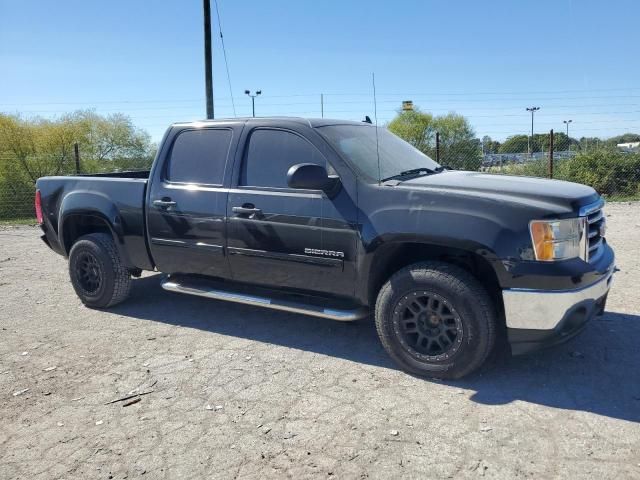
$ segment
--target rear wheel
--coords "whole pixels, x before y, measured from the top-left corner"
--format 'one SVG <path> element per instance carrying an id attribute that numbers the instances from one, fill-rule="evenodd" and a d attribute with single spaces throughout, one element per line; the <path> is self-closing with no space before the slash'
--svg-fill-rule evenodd
<path id="1" fill-rule="evenodd" d="M 81 237 L 72 247 L 69 256 L 69 272 L 72 284 L 77 295 L 85 305 L 94 308 L 106 308 L 117 304 L 125 300 L 129 294 L 131 283 L 130 273 L 121 261 L 117 248 L 111 236 L 104 233 L 92 233 Z"/>
<path id="2" fill-rule="evenodd" d="M 376 327 L 383 346 L 389 354 L 404 370 L 418 375 L 440 378 L 459 378 L 472 372 L 484 362 L 494 345 L 496 332 L 496 312 L 490 297 L 475 278 L 464 270 L 454 265 L 435 261 L 411 265 L 395 273 L 379 292 L 375 313 Z"/>

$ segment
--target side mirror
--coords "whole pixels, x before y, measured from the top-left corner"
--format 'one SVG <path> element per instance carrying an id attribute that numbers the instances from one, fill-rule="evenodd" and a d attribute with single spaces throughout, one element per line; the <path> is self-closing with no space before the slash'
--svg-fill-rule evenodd
<path id="1" fill-rule="evenodd" d="M 321 190 L 329 194 L 337 190 L 339 183 L 339 178 L 336 176 L 329 176 L 325 168 L 317 164 L 303 163 L 294 165 L 288 170 L 287 177 L 287 183 L 290 188 L 298 189 Z"/>

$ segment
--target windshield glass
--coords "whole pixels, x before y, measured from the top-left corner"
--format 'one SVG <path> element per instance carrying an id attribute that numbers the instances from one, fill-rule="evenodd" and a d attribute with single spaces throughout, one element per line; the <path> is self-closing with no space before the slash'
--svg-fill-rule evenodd
<path id="1" fill-rule="evenodd" d="M 435 161 L 389 131 L 385 128 L 378 126 L 378 146 L 380 161 L 380 176 L 378 170 L 378 161 L 376 149 L 376 126 L 364 125 L 337 125 L 318 127 L 318 132 L 362 175 L 373 182 L 397 175 L 404 171 L 421 168 L 427 168 L 434 171 L 439 166 Z"/>

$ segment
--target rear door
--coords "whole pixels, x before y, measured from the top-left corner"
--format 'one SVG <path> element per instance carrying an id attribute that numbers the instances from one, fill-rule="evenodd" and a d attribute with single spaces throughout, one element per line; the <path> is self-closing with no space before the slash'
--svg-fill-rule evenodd
<path id="1" fill-rule="evenodd" d="M 164 163 L 156 168 L 151 179 L 147 208 L 148 236 L 151 253 L 158 270 L 167 273 L 199 274 L 224 278 L 229 276 L 229 267 L 225 252 L 225 243 L 227 190 L 223 188 L 227 160 L 236 145 L 242 126 L 237 124 L 216 124 L 210 127 L 183 129 L 165 139 Z"/>

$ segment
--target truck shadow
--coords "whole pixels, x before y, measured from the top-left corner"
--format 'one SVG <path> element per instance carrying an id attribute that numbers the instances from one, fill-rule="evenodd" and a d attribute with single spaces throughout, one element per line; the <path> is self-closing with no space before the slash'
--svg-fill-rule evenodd
<path id="1" fill-rule="evenodd" d="M 593 321 L 581 335 L 567 343 L 542 352 L 522 357 L 511 357 L 505 354 L 494 355 L 480 372 L 462 380 L 443 382 L 453 387 L 473 390 L 472 401 L 487 405 L 507 404 L 517 400 L 562 409 L 582 411 L 640 423 L 640 350 L 637 340 L 640 336 L 640 315 L 607 312 L 602 318 Z M 397 369 L 381 347 L 372 322 L 366 321 L 344 323 L 166 292 L 159 286 L 159 274 L 135 280 L 130 300 L 112 310 L 121 315 L 198 329 L 205 331 L 298 349 L 389 369 Z M 442 383 L 437 380 L 424 380 Z"/>

